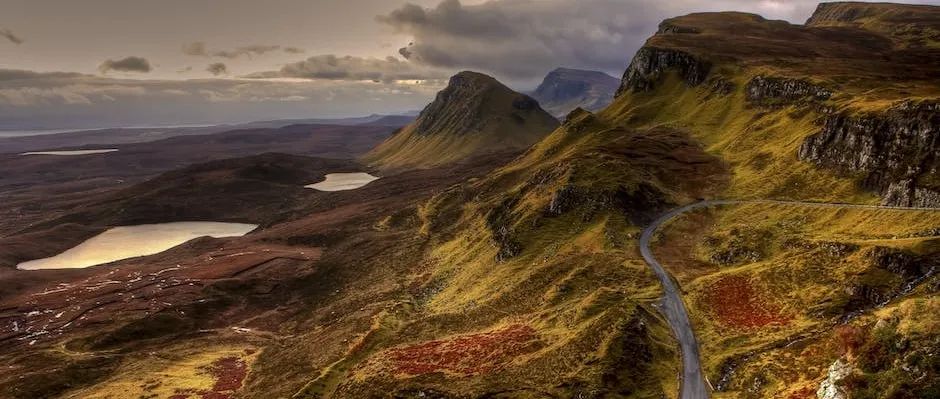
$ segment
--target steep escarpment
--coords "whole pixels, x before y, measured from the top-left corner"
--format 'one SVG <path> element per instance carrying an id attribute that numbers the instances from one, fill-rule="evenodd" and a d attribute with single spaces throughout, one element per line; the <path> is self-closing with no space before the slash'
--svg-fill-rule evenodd
<path id="1" fill-rule="evenodd" d="M 528 96 L 513 91 L 491 77 L 473 72 L 461 72 L 451 78 L 447 87 L 438 94 L 433 102 L 426 107 L 415 121 L 402 129 L 364 157 L 367 162 L 383 168 L 408 168 L 437 166 L 488 153 L 519 151 L 533 144 L 557 127 L 558 121 L 542 109 L 537 101 Z"/>
<path id="2" fill-rule="evenodd" d="M 684 51 L 665 49 L 647 46 L 640 49 L 633 58 L 624 76 L 620 87 L 617 92 L 617 97 L 627 90 L 642 91 L 652 90 L 656 82 L 661 79 L 666 70 L 675 70 L 684 81 L 690 86 L 696 86 L 703 82 L 712 67 L 710 63 Z"/>
<path id="3" fill-rule="evenodd" d="M 940 207 L 940 103 L 907 101 L 894 106 L 885 111 L 853 115 L 839 114 L 826 117 L 821 131 L 805 139 L 799 150 L 800 159 L 825 167 L 848 173 L 859 173 L 863 175 L 862 185 L 881 194 L 885 205 L 924 207 Z"/>
<path id="4" fill-rule="evenodd" d="M 580 108 L 590 111 L 597 111 L 607 106 L 613 100 L 613 96 L 620 84 L 619 80 L 603 72 L 563 68 L 557 68 L 546 75 L 542 82 L 532 94 L 544 109 L 559 118 L 563 117 L 576 108 Z"/>

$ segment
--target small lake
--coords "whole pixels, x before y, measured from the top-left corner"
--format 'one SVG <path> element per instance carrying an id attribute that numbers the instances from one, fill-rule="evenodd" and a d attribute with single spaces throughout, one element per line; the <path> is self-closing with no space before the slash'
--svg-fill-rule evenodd
<path id="1" fill-rule="evenodd" d="M 366 173 L 332 173 L 326 175 L 324 181 L 306 186 L 304 187 L 314 189 L 321 191 L 340 191 L 358 189 L 380 178 Z"/>
<path id="2" fill-rule="evenodd" d="M 116 152 L 119 150 L 117 149 L 97 149 L 95 150 L 78 150 L 56 151 L 47 151 L 29 152 L 21 153 L 20 156 L 33 155 L 42 155 L 65 156 L 73 156 L 86 155 Z"/>
<path id="3" fill-rule="evenodd" d="M 243 236 L 259 226 L 251 224 L 212 222 L 176 222 L 170 223 L 114 227 L 56 256 L 24 262 L 17 265 L 17 269 L 28 270 L 83 268 L 130 258 L 155 254 L 166 250 L 196 238 L 207 236 L 217 238 Z"/>

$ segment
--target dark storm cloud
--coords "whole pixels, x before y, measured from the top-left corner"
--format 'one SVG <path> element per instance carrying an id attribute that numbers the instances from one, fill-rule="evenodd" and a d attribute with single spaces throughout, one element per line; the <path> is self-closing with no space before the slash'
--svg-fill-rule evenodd
<path id="1" fill-rule="evenodd" d="M 385 15 L 377 16 L 377 21 L 413 38 L 413 42 L 399 50 L 399 54 L 413 62 L 430 66 L 454 69 L 474 69 L 513 79 L 530 79 L 538 77 L 557 66 L 596 69 L 617 74 L 624 69 L 635 51 L 656 29 L 659 22 L 666 18 L 698 11 L 740 10 L 759 13 L 768 17 L 798 20 L 809 15 L 817 4 L 817 0 L 717 0 L 713 1 L 679 0 L 666 2 L 659 0 L 579 0 L 575 2 L 564 0 L 494 0 L 478 5 L 464 5 L 458 0 L 444 0 L 430 9 L 409 3 Z"/>
<path id="2" fill-rule="evenodd" d="M 629 14 L 613 11 L 625 9 L 624 2 L 615 0 L 580 0 L 577 5 L 564 1 L 543 1 L 539 2 L 499 0 L 476 6 L 464 6 L 457 0 L 445 0 L 435 7 L 426 9 L 410 3 L 386 15 L 377 17 L 378 21 L 414 38 L 413 44 L 401 49 L 399 53 L 413 62 L 442 68 L 479 70 L 513 78 L 532 78 L 560 65 L 608 70 L 619 70 L 626 64 L 630 48 L 649 33 L 656 20 L 645 18 L 645 8 L 633 3 L 629 8 Z M 656 4 L 651 0 L 641 0 L 645 3 Z"/>
<path id="3" fill-rule="evenodd" d="M 367 80 L 388 82 L 398 80 L 416 80 L 439 79 L 447 76 L 445 72 L 392 57 L 380 58 L 369 58 L 349 56 L 323 55 L 317 55 L 301 61 L 285 65 L 279 71 L 265 72 L 249 75 L 253 78 L 270 78 L 275 77 L 356 81 Z"/>
<path id="4" fill-rule="evenodd" d="M 206 70 L 215 76 L 228 73 L 228 70 L 226 64 L 220 62 L 218 63 L 213 63 L 207 66 Z"/>
<path id="5" fill-rule="evenodd" d="M 17 45 L 23 44 L 24 40 L 15 34 L 9 29 L 0 29 L 0 36 Z"/>
<path id="6" fill-rule="evenodd" d="M 112 60 L 110 59 L 103 62 L 98 69 L 103 74 L 110 72 L 108 71 L 131 72 L 146 73 L 152 70 L 151 66 L 148 60 L 142 57 L 131 56 L 116 60 Z"/>

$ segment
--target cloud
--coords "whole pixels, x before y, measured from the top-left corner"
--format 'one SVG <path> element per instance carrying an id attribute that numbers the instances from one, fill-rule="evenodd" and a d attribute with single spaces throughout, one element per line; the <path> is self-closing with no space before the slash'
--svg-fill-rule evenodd
<path id="1" fill-rule="evenodd" d="M 248 76 L 252 78 L 294 78 L 336 80 L 389 82 L 400 80 L 421 80 L 446 78 L 449 74 L 443 71 L 392 57 L 380 58 L 369 58 L 350 56 L 322 55 L 316 55 L 305 60 L 285 65 L 278 71 L 256 73 Z"/>
<path id="2" fill-rule="evenodd" d="M 216 76 L 223 74 L 228 74 L 227 66 L 223 63 L 219 62 L 217 63 L 213 63 L 208 65 L 206 69 L 209 72 L 213 75 Z"/>
<path id="3" fill-rule="evenodd" d="M 18 45 L 22 44 L 25 40 L 16 35 L 9 29 L 3 28 L 5 29 L 0 29 L 0 36 L 8 40 L 12 43 Z"/>
<path id="4" fill-rule="evenodd" d="M 57 72 L 53 73 L 0 69 L 0 128 L 11 129 L 50 128 L 72 128 L 145 125 L 176 123 L 219 123 L 286 118 L 348 116 L 398 112 L 420 108 L 427 104 L 441 87 L 442 82 L 371 82 L 332 80 L 259 80 L 237 79 L 141 80 L 112 78 L 107 76 Z"/>
<path id="5" fill-rule="evenodd" d="M 212 56 L 233 59 L 245 56 L 251 57 L 280 49 L 282 47 L 278 45 L 252 45 L 248 46 L 244 46 L 236 48 L 232 50 L 222 51 L 216 51 L 211 53 Z"/>
<path id="6" fill-rule="evenodd" d="M 666 2 L 659 0 L 578 0 L 575 4 L 568 0 L 493 0 L 477 5 L 464 5 L 458 0 L 443 0 L 433 8 L 426 8 L 413 4 L 407 4 L 375 19 L 380 23 L 389 26 L 396 32 L 414 38 L 412 43 L 400 49 L 399 54 L 415 63 L 431 67 L 476 70 L 494 74 L 501 78 L 522 80 L 540 78 L 548 71 L 558 66 L 603 70 L 610 73 L 622 73 L 635 52 L 665 18 L 701 11 L 739 10 L 758 13 L 769 18 L 782 18 L 801 23 L 816 6 L 818 0 L 678 0 Z"/>
<path id="7" fill-rule="evenodd" d="M 193 56 L 216 57 L 231 59 L 238 58 L 244 56 L 250 57 L 264 54 L 282 48 L 278 45 L 255 45 L 243 46 L 230 50 L 218 50 L 210 51 L 204 42 L 198 41 L 182 45 L 182 54 Z M 298 50 L 302 53 L 302 50 L 295 47 L 290 47 L 284 50 L 290 53 Z"/>
<path id="8" fill-rule="evenodd" d="M 103 62 L 98 69 L 104 75 L 110 71 L 129 72 L 147 73 L 153 70 L 148 60 L 142 57 L 130 56 L 117 60 L 112 60 L 110 59 Z"/>
<path id="9" fill-rule="evenodd" d="M 305 49 L 293 46 L 269 45 L 254 45 L 242 46 L 229 50 L 210 50 L 207 46 L 205 42 L 197 41 L 182 45 L 182 53 L 191 56 L 216 57 L 231 59 L 235 59 L 244 56 L 250 57 L 255 56 L 259 56 L 274 51 L 281 50 L 285 53 L 290 54 L 301 54 L 305 53 Z"/>
<path id="10" fill-rule="evenodd" d="M 182 47 L 182 53 L 186 55 L 195 56 L 209 56 L 208 51 L 204 42 L 191 42 L 193 43 L 184 44 Z"/>

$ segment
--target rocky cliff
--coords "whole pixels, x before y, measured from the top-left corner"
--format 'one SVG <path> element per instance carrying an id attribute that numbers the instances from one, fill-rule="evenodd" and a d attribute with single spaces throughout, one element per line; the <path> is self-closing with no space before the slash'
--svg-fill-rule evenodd
<path id="1" fill-rule="evenodd" d="M 711 68 L 711 63 L 683 51 L 651 47 L 642 47 L 635 55 L 623 77 L 621 85 L 616 94 L 617 97 L 629 90 L 640 91 L 652 90 L 657 82 L 667 70 L 675 70 L 684 81 L 690 86 L 696 86 L 704 82 Z"/>
<path id="2" fill-rule="evenodd" d="M 546 75 L 542 82 L 532 94 L 542 107 L 557 117 L 563 117 L 576 108 L 582 108 L 589 111 L 597 111 L 607 106 L 613 100 L 613 96 L 620 84 L 620 80 L 602 72 L 562 68 L 558 68 Z"/>
<path id="3" fill-rule="evenodd" d="M 776 105 L 791 104 L 804 101 L 824 101 L 830 98 L 833 92 L 826 88 L 802 79 L 790 79 L 773 77 L 757 76 L 749 81 L 745 87 L 746 98 L 749 102 L 764 105 Z"/>
<path id="4" fill-rule="evenodd" d="M 558 121 L 540 107 L 539 103 L 529 96 L 513 91 L 493 78 L 483 74 L 472 72 L 461 72 L 451 78 L 447 87 L 438 93 L 434 101 L 425 108 L 414 122 L 404 128 L 365 156 L 366 161 L 380 167 L 424 167 L 440 165 L 461 160 L 467 157 L 489 153 L 521 150 L 531 145 L 558 127 Z"/>
<path id="5" fill-rule="evenodd" d="M 896 105 L 884 112 L 853 115 L 843 113 L 826 116 L 821 131 L 807 138 L 800 147 L 799 159 L 824 167 L 846 173 L 862 175 L 864 187 L 880 192 L 886 205 L 925 207 L 940 207 L 940 103 L 907 101 Z"/>

